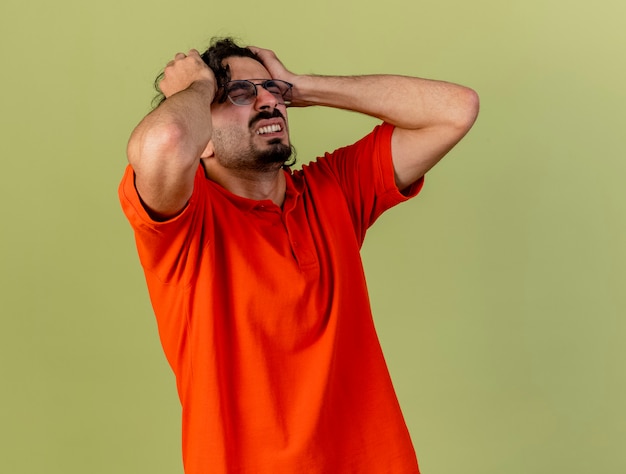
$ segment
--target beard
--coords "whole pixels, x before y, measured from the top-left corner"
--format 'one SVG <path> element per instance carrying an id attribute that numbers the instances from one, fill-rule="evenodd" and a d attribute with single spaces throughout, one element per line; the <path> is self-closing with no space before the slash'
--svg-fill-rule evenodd
<path id="1" fill-rule="evenodd" d="M 258 150 L 256 154 L 256 162 L 261 168 L 265 165 L 279 165 L 282 167 L 289 159 L 291 157 L 292 151 L 291 147 L 283 143 L 278 139 L 269 142 L 269 147 L 263 150 Z"/>
<path id="2" fill-rule="evenodd" d="M 219 163 L 224 167 L 232 170 L 243 171 L 255 171 L 260 172 L 271 171 L 279 169 L 288 161 L 292 154 L 292 150 L 290 146 L 282 143 L 278 139 L 273 142 L 270 142 L 262 149 L 251 143 L 246 147 L 242 149 L 241 148 L 235 153 L 224 153 L 225 150 L 220 150 L 217 139 L 215 142 L 215 155 Z"/>
<path id="3" fill-rule="evenodd" d="M 229 169 L 239 171 L 253 171 L 258 172 L 273 171 L 279 169 L 288 161 L 292 154 L 291 146 L 282 142 L 280 138 L 276 138 L 266 143 L 261 147 L 254 142 L 254 137 L 247 131 L 233 128 L 213 129 L 213 138 L 215 149 L 215 157 L 222 166 Z"/>

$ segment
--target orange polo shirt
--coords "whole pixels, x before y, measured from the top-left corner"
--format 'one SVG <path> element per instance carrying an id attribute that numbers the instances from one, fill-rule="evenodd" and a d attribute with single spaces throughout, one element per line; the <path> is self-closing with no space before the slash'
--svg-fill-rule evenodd
<path id="1" fill-rule="evenodd" d="M 237 196 L 205 177 L 201 166 L 196 174 L 193 194 L 183 213 L 165 222 L 154 222 L 144 210 L 135 189 L 133 171 L 128 166 L 119 190 L 122 207 L 134 230 L 140 259 L 144 270 L 164 352 L 176 376 L 183 416 L 183 457 L 186 474 L 229 473 L 274 474 L 419 473 L 415 453 L 397 401 L 373 323 L 359 251 L 367 229 L 382 212 L 418 193 L 421 180 L 402 195 L 395 186 L 391 155 L 392 126 L 383 124 L 357 143 L 328 154 L 298 171 L 286 172 L 287 192 L 282 209 L 269 201 L 256 201 Z"/>

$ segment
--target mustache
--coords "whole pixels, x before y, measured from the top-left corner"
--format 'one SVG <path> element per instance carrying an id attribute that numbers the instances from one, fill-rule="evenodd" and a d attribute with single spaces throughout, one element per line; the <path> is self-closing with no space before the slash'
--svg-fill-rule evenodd
<path id="1" fill-rule="evenodd" d="M 264 119 L 280 118 L 286 121 L 284 116 L 278 108 L 274 108 L 272 112 L 267 111 L 263 111 L 259 112 L 256 116 L 251 119 L 249 123 L 249 127 L 251 127 L 257 122 Z"/>

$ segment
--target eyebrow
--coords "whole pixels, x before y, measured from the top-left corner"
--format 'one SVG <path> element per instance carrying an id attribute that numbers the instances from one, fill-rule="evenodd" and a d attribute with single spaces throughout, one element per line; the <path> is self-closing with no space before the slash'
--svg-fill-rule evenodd
<path id="1" fill-rule="evenodd" d="M 233 90 L 245 88 L 245 85 L 241 82 L 245 82 L 242 80 L 234 80 L 236 81 L 231 81 L 228 88 L 229 90 Z"/>
<path id="2" fill-rule="evenodd" d="M 236 81 L 245 81 L 252 82 L 256 81 L 259 82 L 263 82 L 275 80 L 276 79 L 270 78 L 250 78 L 248 79 L 242 79 L 232 80 L 233 82 Z"/>

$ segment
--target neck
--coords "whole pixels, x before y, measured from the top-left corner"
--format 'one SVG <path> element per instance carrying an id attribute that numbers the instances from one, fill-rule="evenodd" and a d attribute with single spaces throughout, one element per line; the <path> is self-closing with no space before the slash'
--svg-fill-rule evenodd
<path id="1" fill-rule="evenodd" d="M 203 160 L 204 169 L 208 178 L 217 183 L 232 193 L 245 198 L 255 200 L 270 200 L 281 208 L 285 198 L 286 186 L 285 176 L 282 170 L 282 166 L 275 169 L 262 171 L 250 170 L 229 169 L 219 165 L 215 160 Z"/>

